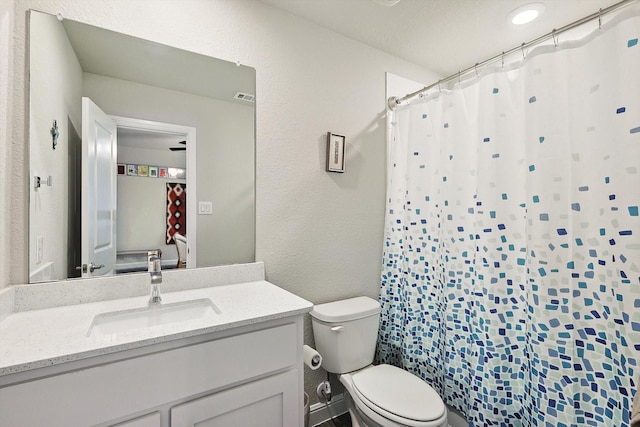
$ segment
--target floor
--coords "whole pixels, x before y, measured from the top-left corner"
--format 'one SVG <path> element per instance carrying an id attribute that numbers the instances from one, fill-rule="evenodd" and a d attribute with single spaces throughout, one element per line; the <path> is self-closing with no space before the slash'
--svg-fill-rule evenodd
<path id="1" fill-rule="evenodd" d="M 351 427 L 351 421 L 350 417 L 348 413 L 346 413 L 332 420 L 327 421 L 316 426 L 314 427 Z"/>
<path id="2" fill-rule="evenodd" d="M 313 427 L 351 427 L 351 420 L 349 414 L 345 413 L 332 421 L 330 420 Z M 450 411 L 448 420 L 451 427 L 467 427 L 468 423 L 464 419 L 463 417 L 459 415 L 453 410 L 449 408 Z"/>

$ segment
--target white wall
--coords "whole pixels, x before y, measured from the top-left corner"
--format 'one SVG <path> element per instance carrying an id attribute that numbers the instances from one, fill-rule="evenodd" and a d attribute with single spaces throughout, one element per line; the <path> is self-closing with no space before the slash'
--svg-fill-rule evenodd
<path id="1" fill-rule="evenodd" d="M 0 217 L 10 214 L 13 218 L 10 236 L 15 242 L 11 257 L 5 248 L 0 255 L 0 270 L 10 264 L 12 283 L 24 282 L 26 278 L 25 182 L 24 87 L 24 11 L 30 7 L 144 38 L 255 67 L 257 71 L 257 141 L 256 152 L 257 224 L 256 259 L 265 262 L 268 280 L 315 303 L 319 303 L 357 295 L 378 296 L 385 197 L 385 71 L 420 81 L 435 81 L 438 77 L 434 73 L 253 0 L 198 0 L 164 1 L 161 8 L 154 0 L 17 0 L 15 13 L 15 59 L 12 70 L 15 77 L 13 137 L 20 142 L 11 148 L 12 193 L 9 203 L 0 208 Z M 325 173 L 325 141 L 328 130 L 347 136 L 346 174 Z M 305 375 L 306 390 L 315 401 L 315 385 L 325 377 L 322 371 L 307 371 Z M 312 342 L 310 326 L 307 320 L 305 342 Z"/>
<path id="2" fill-rule="evenodd" d="M 171 182 L 185 182 L 185 180 L 119 175 L 117 179 L 117 251 L 142 250 L 160 248 L 167 254 L 175 252 L 175 248 L 170 250 L 166 244 L 166 212 L 167 206 L 166 183 Z M 163 150 L 133 147 L 122 147 L 119 139 L 118 152 L 118 163 L 156 165 L 186 168 L 186 163 L 185 151 L 175 152 Z"/>
<path id="3" fill-rule="evenodd" d="M 33 23 L 31 35 L 35 47 L 30 50 L 30 63 L 33 70 L 30 75 L 30 95 L 40 100 L 30 108 L 29 130 L 32 147 L 37 147 L 30 152 L 30 206 L 29 219 L 31 233 L 29 237 L 29 271 L 31 272 L 48 263 L 53 263 L 52 279 L 63 279 L 68 277 L 67 266 L 68 242 L 68 212 L 69 138 L 73 131 L 69 128 L 74 125 L 76 132 L 81 133 L 81 90 L 82 70 L 63 28 L 55 17 L 48 15 L 36 14 L 32 17 Z M 58 144 L 53 150 L 51 128 L 54 120 L 56 120 L 59 131 Z M 45 181 L 51 175 L 52 185 L 43 184 L 38 190 L 33 187 L 35 175 Z M 42 260 L 36 261 L 36 241 L 39 237 L 42 241 Z"/>
<path id="4" fill-rule="evenodd" d="M 413 93 L 433 83 L 432 81 L 424 82 L 416 82 L 401 76 L 396 75 L 392 73 L 386 73 L 386 97 L 388 98 L 394 96 L 400 98 L 408 94 Z"/>
<path id="5" fill-rule="evenodd" d="M 117 159 L 117 163 L 141 164 L 161 166 L 169 166 L 179 168 L 186 168 L 186 151 L 171 151 L 167 149 L 161 150 L 154 148 L 150 148 L 123 146 L 121 143 L 123 139 L 119 137 L 118 144 Z M 175 146 L 179 146 L 177 138 Z M 153 140 L 148 142 L 153 145 Z"/>

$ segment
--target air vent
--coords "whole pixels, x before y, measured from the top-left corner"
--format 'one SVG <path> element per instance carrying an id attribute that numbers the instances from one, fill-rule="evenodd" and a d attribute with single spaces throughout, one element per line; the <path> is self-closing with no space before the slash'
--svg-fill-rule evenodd
<path id="1" fill-rule="evenodd" d="M 255 98 L 255 95 L 239 92 L 237 92 L 234 97 L 234 99 L 243 100 L 249 102 L 254 102 Z"/>

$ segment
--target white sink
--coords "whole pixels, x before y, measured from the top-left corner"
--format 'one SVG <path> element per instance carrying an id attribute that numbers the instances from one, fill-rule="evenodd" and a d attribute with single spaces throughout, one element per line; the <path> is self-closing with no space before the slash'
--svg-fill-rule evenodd
<path id="1" fill-rule="evenodd" d="M 217 315 L 221 313 L 217 306 L 209 298 L 146 307 L 98 314 L 94 318 L 87 332 L 86 336 L 101 336 L 117 334 L 157 326 L 164 326 L 180 322 L 203 319 Z"/>

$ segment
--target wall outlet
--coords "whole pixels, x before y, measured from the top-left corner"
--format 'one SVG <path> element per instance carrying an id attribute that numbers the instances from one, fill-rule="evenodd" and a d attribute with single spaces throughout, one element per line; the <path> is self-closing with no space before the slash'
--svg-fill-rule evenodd
<path id="1" fill-rule="evenodd" d="M 36 241 L 36 264 L 42 263 L 43 259 L 43 236 L 37 236 Z"/>
<path id="2" fill-rule="evenodd" d="M 203 215 L 212 215 L 212 202 L 206 202 L 200 201 L 198 207 L 198 214 Z"/>

